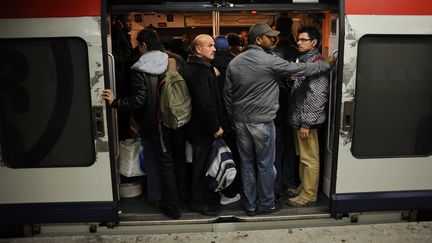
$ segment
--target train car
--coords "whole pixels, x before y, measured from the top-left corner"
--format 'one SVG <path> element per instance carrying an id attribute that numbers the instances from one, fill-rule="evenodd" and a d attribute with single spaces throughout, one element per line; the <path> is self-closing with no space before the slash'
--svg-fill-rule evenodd
<path id="1" fill-rule="evenodd" d="M 358 221 L 358 216 L 366 213 L 393 212 L 401 219 L 415 220 L 418 212 L 432 209 L 432 156 L 432 71 L 429 62 L 432 58 L 432 2 L 427 0 L 410 0 L 246 1 L 162 1 L 80 0 L 65 2 L 46 0 L 36 1 L 21 0 L 3 2 L 0 11 L 0 160 L 0 225 L 4 232 L 13 227 L 30 226 L 33 233 L 43 233 L 45 228 L 61 225 L 90 225 L 90 230 L 94 232 L 97 225 L 112 228 L 127 226 L 149 226 L 151 232 L 174 232 L 188 225 L 189 230 L 216 230 L 213 224 L 243 222 L 245 228 L 281 227 L 274 223 L 291 222 L 298 224 L 305 220 L 323 219 L 334 220 L 350 215 L 352 221 Z M 110 20 L 113 14 L 134 12 L 135 33 L 150 22 L 157 30 L 163 41 L 180 33 L 217 35 L 244 29 L 259 21 L 272 25 L 278 16 L 288 13 L 299 25 L 312 23 L 321 27 L 323 35 L 322 51 L 324 56 L 336 56 L 337 63 L 330 75 L 330 93 L 328 105 L 328 120 L 323 131 L 319 205 L 314 207 L 295 209 L 285 205 L 278 213 L 257 217 L 248 217 L 239 204 L 225 207 L 217 217 L 207 217 L 186 211 L 180 220 L 171 220 L 159 213 L 158 208 L 146 202 L 143 196 L 135 198 L 121 198 L 118 191 L 121 183 L 118 171 L 119 159 L 119 147 L 116 110 L 109 108 L 101 95 L 103 89 L 115 87 L 114 62 L 111 52 Z"/>

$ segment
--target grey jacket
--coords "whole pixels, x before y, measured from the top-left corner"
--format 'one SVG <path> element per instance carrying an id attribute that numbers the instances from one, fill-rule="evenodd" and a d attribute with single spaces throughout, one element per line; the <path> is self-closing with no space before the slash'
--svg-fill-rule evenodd
<path id="1" fill-rule="evenodd" d="M 257 123 L 273 121 L 279 106 L 278 102 L 279 94 L 278 80 L 282 77 L 293 75 L 301 75 L 308 76 L 327 72 L 330 68 L 329 62 L 323 61 L 319 61 L 315 63 L 297 63 L 289 62 L 271 53 L 266 52 L 262 47 L 254 45 L 250 45 L 245 52 L 241 53 L 232 60 L 229 65 L 226 72 L 226 81 L 224 87 L 224 100 L 226 107 L 231 119 L 238 122 L 252 122 Z"/>

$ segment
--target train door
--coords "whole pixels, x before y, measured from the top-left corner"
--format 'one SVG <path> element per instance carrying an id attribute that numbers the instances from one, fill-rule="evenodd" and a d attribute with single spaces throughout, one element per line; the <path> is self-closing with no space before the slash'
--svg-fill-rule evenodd
<path id="1" fill-rule="evenodd" d="M 101 29 L 101 0 L 64 2 L 45 0 L 43 1 L 18 1 L 3 3 L 0 12 L 0 122 L 1 161 L 0 172 L 0 216 L 2 222 L 11 223 L 88 222 L 115 222 L 115 188 L 111 174 L 113 170 L 110 160 L 108 133 L 106 122 L 105 101 L 99 96 L 104 86 L 104 77 Z"/>
<path id="2" fill-rule="evenodd" d="M 258 22 L 264 22 L 274 26 L 277 18 L 282 15 L 290 16 L 294 20 L 293 28 L 297 29 L 303 25 L 313 25 L 322 30 L 324 36 L 322 45 L 323 55 L 327 56 L 332 54 L 336 55 L 338 47 L 338 6 L 334 3 L 300 4 L 236 4 L 234 0 L 234 4 L 184 3 L 173 2 L 162 4 L 122 4 L 118 1 L 113 1 L 107 6 L 110 14 L 125 13 L 131 13 L 133 19 L 131 35 L 133 41 L 139 31 L 146 27 L 154 27 L 167 50 L 173 50 L 171 45 L 176 38 L 184 38 L 184 33 L 190 42 L 196 35 L 205 33 L 213 36 L 226 34 L 232 32 L 236 33 L 247 32 L 250 26 Z M 137 197 L 120 199 L 120 221 L 166 221 L 166 217 L 159 213 L 159 209 L 147 200 L 148 184 L 145 183 L 148 176 L 144 180 L 143 194 Z M 316 207 L 296 209 L 285 204 L 286 199 L 285 195 L 280 201 L 281 207 L 280 213 L 268 217 L 278 218 L 282 220 L 288 217 L 295 218 L 318 217 L 330 217 L 329 205 L 331 173 L 326 173 L 323 180 L 323 192 L 319 205 Z M 227 207 L 223 207 L 219 217 L 210 218 L 191 212 L 186 208 L 182 213 L 182 219 L 188 220 L 188 222 L 201 223 L 217 222 L 221 216 L 225 220 L 243 221 L 254 220 L 247 217 L 240 203 Z M 331 172 L 332 158 L 324 162 L 326 170 Z M 269 220 L 266 216 L 260 220 Z M 330 137 L 327 144 L 332 144 Z M 328 150 L 322 154 L 329 154 Z M 327 130 L 327 126 L 323 131 Z"/>
<path id="3" fill-rule="evenodd" d="M 432 159 L 431 155 L 432 149 L 432 70 L 429 65 L 432 55 L 432 1 L 381 1 L 378 6 L 375 1 L 345 0 L 345 17 L 342 21 L 345 31 L 344 40 L 343 68 L 342 81 L 337 89 L 342 91 L 338 101 L 340 105 L 340 118 L 339 141 L 335 145 L 337 157 L 337 168 L 333 168 L 334 189 L 333 200 L 333 208 L 336 213 L 389 210 L 430 209 L 432 204 Z"/>

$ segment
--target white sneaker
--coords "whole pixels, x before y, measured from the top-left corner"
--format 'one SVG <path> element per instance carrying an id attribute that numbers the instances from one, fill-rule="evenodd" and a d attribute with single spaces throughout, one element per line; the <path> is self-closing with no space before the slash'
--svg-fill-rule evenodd
<path id="1" fill-rule="evenodd" d="M 241 198 L 240 194 L 238 192 L 235 197 L 229 198 L 231 197 L 226 197 L 225 195 L 221 193 L 220 198 L 220 204 L 222 205 L 226 205 L 239 201 Z"/>

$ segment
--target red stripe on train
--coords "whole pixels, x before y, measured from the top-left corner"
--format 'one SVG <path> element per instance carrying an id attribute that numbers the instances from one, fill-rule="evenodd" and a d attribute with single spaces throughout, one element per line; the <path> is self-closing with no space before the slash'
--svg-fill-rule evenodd
<path id="1" fill-rule="evenodd" d="M 58 17 L 67 17 L 90 16 L 100 16 L 101 12 L 101 0 L 70 0 L 66 1 L 62 0 L 4 0 L 0 7 L 0 18 L 35 18 Z"/>
<path id="2" fill-rule="evenodd" d="M 349 14 L 368 15 L 432 15 L 432 0 L 345 0 L 345 13 L 349 15 Z"/>

